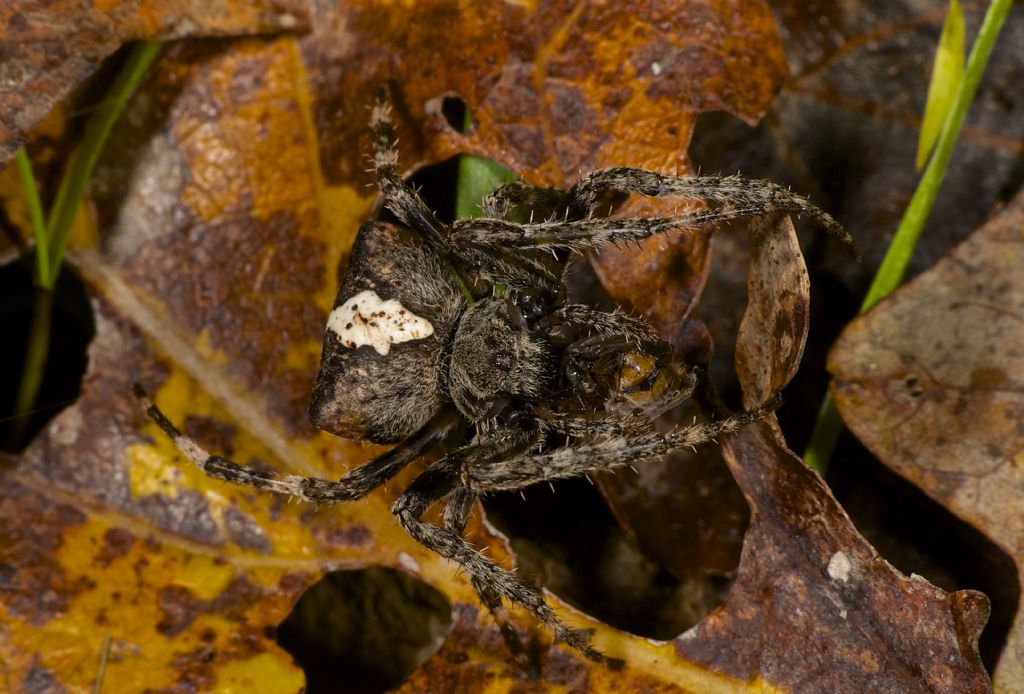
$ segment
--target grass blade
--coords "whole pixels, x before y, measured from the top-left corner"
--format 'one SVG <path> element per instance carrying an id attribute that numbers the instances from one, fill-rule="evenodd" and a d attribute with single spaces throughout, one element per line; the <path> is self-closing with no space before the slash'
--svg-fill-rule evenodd
<path id="1" fill-rule="evenodd" d="M 26 149 L 23 145 L 16 154 L 15 160 L 30 217 L 31 226 L 36 243 L 36 265 L 34 281 L 37 287 L 53 287 L 50 276 L 49 253 L 49 242 L 42 206 L 31 163 L 28 157 Z"/>
<path id="2" fill-rule="evenodd" d="M 87 189 L 92 173 L 106 140 L 129 98 L 148 69 L 159 55 L 162 44 L 154 42 L 142 42 L 135 46 L 116 78 L 105 100 L 88 123 L 83 140 L 73 154 L 63 176 L 48 220 L 47 233 L 51 244 L 49 262 L 51 273 L 48 288 L 52 289 L 62 261 L 77 211 Z"/>
<path id="3" fill-rule="evenodd" d="M 903 279 L 913 251 L 936 198 L 965 118 L 1011 5 L 1011 0 L 992 0 L 968 60 L 964 78 L 943 124 L 935 150 L 902 219 L 898 229 L 863 301 L 860 312 L 864 313 L 893 291 Z M 824 474 L 843 425 L 831 395 L 827 394 L 824 400 L 809 443 L 804 455 L 804 462 L 810 467 Z"/>
<path id="4" fill-rule="evenodd" d="M 918 148 L 915 167 L 919 171 L 923 169 L 933 149 L 947 115 L 954 102 L 958 90 L 963 80 L 965 57 L 964 16 L 959 0 L 951 0 L 949 10 L 945 18 L 934 62 L 918 144 Z"/>

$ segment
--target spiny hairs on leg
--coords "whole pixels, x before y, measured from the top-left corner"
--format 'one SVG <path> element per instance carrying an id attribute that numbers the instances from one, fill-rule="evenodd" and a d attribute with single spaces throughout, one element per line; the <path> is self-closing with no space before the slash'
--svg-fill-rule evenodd
<path id="1" fill-rule="evenodd" d="M 709 202 L 729 208 L 761 209 L 765 215 L 780 212 L 808 215 L 814 222 L 849 248 L 853 249 L 852 238 L 833 217 L 811 203 L 807 198 L 768 180 L 745 178 L 741 176 L 700 175 L 692 176 L 669 176 L 643 169 L 628 167 L 613 167 L 586 173 L 568 190 L 570 205 L 583 217 L 590 213 L 602 194 L 608 191 L 619 191 L 653 197 L 671 197 Z"/>
<path id="2" fill-rule="evenodd" d="M 386 207 L 406 226 L 421 234 L 437 249 L 445 249 L 446 227 L 434 214 L 415 191 L 403 182 L 398 166 L 398 158 L 395 148 L 395 139 L 390 117 L 390 105 L 379 101 L 373 107 L 371 113 L 371 128 L 373 139 L 373 160 L 378 186 L 383 194 Z"/>
<path id="3" fill-rule="evenodd" d="M 159 426 L 181 452 L 200 470 L 209 477 L 236 484 L 254 487 L 320 504 L 345 502 L 361 498 L 392 476 L 416 455 L 418 448 L 414 445 L 407 456 L 396 450 L 367 463 L 349 472 L 338 482 L 251 469 L 220 456 L 211 455 L 199 446 L 192 438 L 181 432 L 149 398 L 146 392 L 138 383 L 132 389 L 142 403 L 149 417 Z M 430 443 L 428 439 L 422 447 Z"/>
<path id="4" fill-rule="evenodd" d="M 486 466 L 471 466 L 467 469 L 468 485 L 476 494 L 518 490 L 537 483 L 577 477 L 593 472 L 608 471 L 658 460 L 672 451 L 696 446 L 735 432 L 744 426 L 770 415 L 782 401 L 776 397 L 760 407 L 722 419 L 699 423 L 664 434 L 653 432 L 626 435 L 577 446 L 569 446 L 540 453 L 529 453 L 505 460 L 495 461 Z"/>

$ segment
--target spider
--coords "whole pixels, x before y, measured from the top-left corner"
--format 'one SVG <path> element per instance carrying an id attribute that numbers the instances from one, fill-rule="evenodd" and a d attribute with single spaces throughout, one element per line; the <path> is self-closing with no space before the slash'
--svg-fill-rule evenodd
<path id="1" fill-rule="evenodd" d="M 694 394 L 700 371 L 676 360 L 670 347 L 644 319 L 568 302 L 563 281 L 570 253 L 740 218 L 802 213 L 844 239 L 849 239 L 833 219 L 803 198 L 770 182 L 719 176 L 672 177 L 637 168 L 607 168 L 585 174 L 566 191 L 513 182 L 495 189 L 483 202 L 484 217 L 443 224 L 400 176 L 388 106 L 379 102 L 371 111 L 374 169 L 384 203 L 400 224 L 371 221 L 360 227 L 328 324 L 309 413 L 315 426 L 339 436 L 396 446 L 335 481 L 253 470 L 205 451 L 183 433 L 136 387 L 148 413 L 188 459 L 208 476 L 323 504 L 356 500 L 371 493 L 462 425 L 470 424 L 465 443 L 424 469 L 390 508 L 400 524 L 418 543 L 462 566 L 515 656 L 526 652 L 504 612 L 504 602 L 524 607 L 565 643 L 592 660 L 618 664 L 591 645 L 589 632 L 567 626 L 546 602 L 540 589 L 489 560 L 462 537 L 473 505 L 479 495 L 655 461 L 671 451 L 708 442 L 769 414 L 778 403 L 659 434 L 651 420 Z M 651 218 L 596 218 L 591 215 L 607 193 L 705 200 L 713 208 Z M 439 502 L 444 508 L 440 526 L 423 521 L 424 512 Z M 529 223 L 513 222 L 515 212 L 530 212 Z"/>

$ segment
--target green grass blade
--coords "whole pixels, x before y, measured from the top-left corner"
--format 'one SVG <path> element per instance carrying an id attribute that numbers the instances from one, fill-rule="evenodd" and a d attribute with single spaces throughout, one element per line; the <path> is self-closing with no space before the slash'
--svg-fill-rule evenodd
<path id="1" fill-rule="evenodd" d="M 50 275 L 49 250 L 49 241 L 41 201 L 32 166 L 24 146 L 22 146 L 16 154 L 15 160 L 30 217 L 32 232 L 36 241 L 36 265 L 34 283 L 39 287 L 52 287 Z"/>
<path id="2" fill-rule="evenodd" d="M 958 90 L 963 80 L 965 57 L 964 16 L 959 0 L 951 0 L 949 10 L 945 18 L 935 57 L 918 144 L 916 167 L 918 171 L 923 169 L 933 149 L 947 115 L 954 102 Z"/>
<path id="3" fill-rule="evenodd" d="M 51 269 L 49 288 L 52 288 L 59 270 L 78 208 L 86 192 L 92 173 L 106 140 L 129 98 L 148 69 L 159 55 L 162 44 L 154 42 L 141 42 L 133 48 L 126 62 L 118 74 L 105 100 L 89 122 L 82 142 L 73 154 L 63 176 L 49 217 L 47 229 L 51 244 L 49 262 Z"/>
<path id="4" fill-rule="evenodd" d="M 21 447 L 42 383 L 49 352 L 54 295 L 50 289 L 36 287 L 33 298 L 33 312 L 30 325 L 23 368 L 15 402 L 10 433 L 10 448 L 15 450 Z"/>
<path id="5" fill-rule="evenodd" d="M 941 130 L 935 150 L 903 217 L 889 248 L 862 303 L 861 313 L 865 312 L 894 290 L 903 279 L 913 251 L 936 198 L 965 118 L 1011 5 L 1011 0 L 992 0 L 968 60 L 965 75 Z M 826 396 L 804 457 L 805 464 L 824 474 L 838 437 L 842 430 L 842 422 L 831 396 Z"/>

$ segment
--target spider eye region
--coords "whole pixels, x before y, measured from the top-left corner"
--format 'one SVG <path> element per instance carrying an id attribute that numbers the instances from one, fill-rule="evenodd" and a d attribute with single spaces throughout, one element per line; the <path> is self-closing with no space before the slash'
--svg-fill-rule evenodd
<path id="1" fill-rule="evenodd" d="M 511 397 L 530 397 L 540 388 L 545 364 L 544 348 L 529 335 L 518 309 L 503 297 L 479 302 L 468 309 L 463 317 L 453 340 L 449 370 L 449 388 L 453 401 L 462 412 L 474 420 L 494 416 Z"/>
<path id="2" fill-rule="evenodd" d="M 414 314 L 395 299 L 384 300 L 372 290 L 365 290 L 356 294 L 332 311 L 328 319 L 327 330 L 337 335 L 343 345 L 351 349 L 366 345 L 372 346 L 379 355 L 388 355 L 393 344 L 428 338 L 434 333 L 434 327 L 429 321 Z"/>

